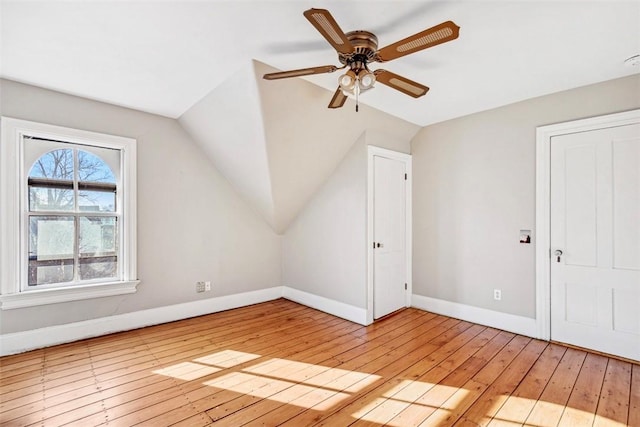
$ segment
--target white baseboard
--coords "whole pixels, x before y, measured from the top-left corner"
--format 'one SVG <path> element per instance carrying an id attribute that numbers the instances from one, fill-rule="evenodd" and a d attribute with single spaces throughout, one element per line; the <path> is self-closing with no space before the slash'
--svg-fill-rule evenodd
<path id="1" fill-rule="evenodd" d="M 283 288 L 282 297 L 301 304 L 362 325 L 366 325 L 366 309 L 357 307 L 341 302 L 285 286 Z"/>
<path id="2" fill-rule="evenodd" d="M 367 324 L 367 310 L 341 302 L 285 286 L 279 286 L 261 290 L 172 305 L 84 321 L 20 332 L 0 335 L 0 356 L 10 355 L 45 347 L 148 326 L 170 322 L 273 300 L 283 297 L 290 300 L 344 319 L 363 325 Z"/>
<path id="3" fill-rule="evenodd" d="M 538 331 L 537 324 L 535 319 L 486 309 L 414 294 L 412 296 L 412 307 L 435 313 L 491 327 L 507 331 L 534 338 L 538 338 Z"/>
<path id="4" fill-rule="evenodd" d="M 341 302 L 285 286 L 196 301 L 84 321 L 21 332 L 0 335 L 0 357 L 40 348 L 79 340 L 198 316 L 273 300 L 281 297 L 363 325 L 367 324 L 366 309 L 357 307 Z M 537 337 L 537 325 L 535 319 L 509 314 L 414 294 L 412 298 L 412 307 L 532 337 Z"/>
<path id="5" fill-rule="evenodd" d="M 21 332 L 0 335 L 0 356 L 14 354 L 40 348 L 137 328 L 175 321 L 268 301 L 282 297 L 283 288 L 279 286 L 266 289 L 190 302 L 144 310 L 101 318 Z"/>

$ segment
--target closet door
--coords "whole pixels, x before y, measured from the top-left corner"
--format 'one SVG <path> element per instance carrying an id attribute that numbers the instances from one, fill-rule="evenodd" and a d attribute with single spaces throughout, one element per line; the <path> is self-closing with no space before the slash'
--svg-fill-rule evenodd
<path id="1" fill-rule="evenodd" d="M 555 136 L 551 141 L 551 339 L 640 361 L 640 125 L 635 124 Z"/>

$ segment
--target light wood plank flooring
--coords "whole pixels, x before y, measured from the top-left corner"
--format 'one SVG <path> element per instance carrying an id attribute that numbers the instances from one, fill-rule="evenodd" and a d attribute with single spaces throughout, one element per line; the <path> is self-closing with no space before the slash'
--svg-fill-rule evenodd
<path id="1" fill-rule="evenodd" d="M 96 426 L 100 425 L 193 426 L 217 425 L 354 426 L 476 426 L 584 426 L 640 426 L 640 366 L 625 362 L 414 309 L 407 309 L 366 328 L 283 299 L 229 311 L 0 358 L 0 423 L 4 426 Z"/>

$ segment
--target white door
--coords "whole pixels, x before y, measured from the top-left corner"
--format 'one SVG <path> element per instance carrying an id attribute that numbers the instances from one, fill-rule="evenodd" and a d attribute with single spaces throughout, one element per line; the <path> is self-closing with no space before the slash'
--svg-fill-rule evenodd
<path id="1" fill-rule="evenodd" d="M 551 137 L 551 339 L 640 361 L 640 124 L 635 124 Z"/>
<path id="2" fill-rule="evenodd" d="M 374 170 L 373 215 L 373 243 L 374 251 L 373 264 L 374 299 L 373 306 L 374 318 L 379 318 L 406 306 L 406 285 L 407 281 L 406 260 L 406 166 L 405 162 L 375 155 L 373 165 Z"/>

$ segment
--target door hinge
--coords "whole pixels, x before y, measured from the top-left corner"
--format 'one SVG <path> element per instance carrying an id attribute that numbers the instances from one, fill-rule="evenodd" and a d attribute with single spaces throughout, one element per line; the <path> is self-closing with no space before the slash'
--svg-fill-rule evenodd
<path id="1" fill-rule="evenodd" d="M 407 290 L 408 289 L 407 284 L 406 282 L 404 285 L 405 290 Z"/>
<path id="2" fill-rule="evenodd" d="M 407 180 L 408 176 L 407 177 L 407 173 L 404 174 L 404 179 Z"/>

